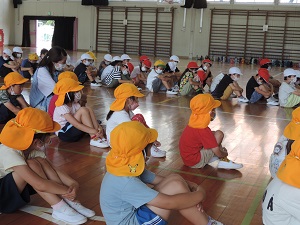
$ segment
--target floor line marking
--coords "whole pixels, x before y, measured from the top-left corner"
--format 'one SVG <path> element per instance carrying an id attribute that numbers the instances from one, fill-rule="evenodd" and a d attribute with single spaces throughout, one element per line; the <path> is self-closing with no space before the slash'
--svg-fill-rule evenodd
<path id="1" fill-rule="evenodd" d="M 63 148 L 61 148 L 53 146 L 49 146 L 48 148 L 52 148 L 50 149 L 61 151 L 73 153 L 87 156 L 99 158 L 104 158 L 105 160 L 106 156 L 102 156 L 88 153 L 75 151 Z"/>

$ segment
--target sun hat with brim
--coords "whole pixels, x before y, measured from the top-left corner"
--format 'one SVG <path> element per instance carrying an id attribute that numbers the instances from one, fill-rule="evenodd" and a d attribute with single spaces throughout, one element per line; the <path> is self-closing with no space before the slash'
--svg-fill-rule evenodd
<path id="1" fill-rule="evenodd" d="M 111 105 L 110 108 L 110 110 L 115 111 L 119 111 L 124 109 L 127 98 L 131 97 L 132 96 L 139 97 L 143 97 L 145 96 L 141 93 L 140 92 L 135 85 L 128 83 L 123 83 L 116 88 L 114 92 L 114 95 L 116 99 Z"/>
<path id="2" fill-rule="evenodd" d="M 292 76 L 296 76 L 296 74 L 295 70 L 291 68 L 286 68 L 288 69 L 285 69 L 283 73 L 284 77 Z"/>
<path id="3" fill-rule="evenodd" d="M 291 146 L 291 150 L 289 154 L 285 157 L 284 161 L 281 164 L 276 174 L 279 179 L 285 183 L 291 186 L 295 187 L 299 189 L 300 187 L 300 180 L 299 176 L 300 166 L 300 159 L 299 161 L 300 155 L 300 139 L 298 139 L 294 141 L 294 142 Z"/>
<path id="4" fill-rule="evenodd" d="M 200 67 L 198 66 L 197 62 L 193 61 L 192 61 L 188 63 L 187 68 L 191 69 L 195 68 L 195 69 Z"/>
<path id="5" fill-rule="evenodd" d="M 270 76 L 269 71 L 265 68 L 260 68 L 258 71 L 258 75 L 265 80 L 266 83 L 269 83 L 269 80 Z"/>
<path id="6" fill-rule="evenodd" d="M 290 122 L 285 128 L 283 133 L 285 137 L 292 140 L 296 140 L 300 138 L 300 109 L 299 107 L 294 110 L 293 110 L 292 114 L 292 118 Z"/>
<path id="7" fill-rule="evenodd" d="M 236 74 L 243 75 L 241 71 L 238 67 L 231 67 L 229 70 L 229 74 Z"/>
<path id="8" fill-rule="evenodd" d="M 60 79 L 70 78 L 78 82 L 78 78 L 76 74 L 73 72 L 69 71 L 65 71 L 61 73 L 60 73 L 58 77 L 58 81 L 62 80 Z"/>
<path id="9" fill-rule="evenodd" d="M 155 61 L 154 66 L 157 67 L 161 67 L 165 68 L 166 67 L 166 63 L 165 65 L 164 61 L 160 60 L 156 60 L 158 61 Z"/>
<path id="10" fill-rule="evenodd" d="M 111 149 L 109 153 L 106 158 L 106 168 L 108 172 L 116 176 L 137 176 L 141 175 L 145 168 L 145 160 L 142 151 L 149 143 L 153 143 L 157 139 L 158 135 L 157 131 L 154 129 L 147 128 L 141 123 L 137 121 L 123 122 L 112 130 L 110 139 Z"/>
<path id="11" fill-rule="evenodd" d="M 66 78 L 58 81 L 55 86 L 53 92 L 54 94 L 58 95 L 58 98 L 55 103 L 56 106 L 62 106 L 64 103 L 66 93 L 71 92 L 76 92 L 81 90 L 85 87 L 82 85 L 80 85 L 80 82 L 78 82 L 70 78 Z"/>
<path id="12" fill-rule="evenodd" d="M 90 51 L 86 52 L 88 54 L 92 57 L 92 59 L 96 60 L 97 59 L 94 53 Z"/>
<path id="13" fill-rule="evenodd" d="M 0 135 L 0 142 L 6 146 L 12 148 L 16 150 L 27 150 L 32 143 L 34 135 L 38 133 L 51 133 L 57 131 L 61 129 L 60 125 L 52 120 L 47 112 L 40 110 L 40 109 L 28 107 L 20 110 L 15 118 L 7 122 L 2 131 Z"/>
<path id="14" fill-rule="evenodd" d="M 201 62 L 204 64 L 205 63 L 209 63 L 211 67 L 212 65 L 212 61 L 209 59 L 205 59 Z"/>
<path id="15" fill-rule="evenodd" d="M 197 95 L 191 99 L 190 104 L 190 108 L 192 112 L 189 121 L 188 125 L 193 128 L 206 128 L 209 124 L 211 119 L 210 116 L 210 112 L 215 108 L 219 107 L 222 103 L 220 101 L 216 100 L 209 94 L 199 94 L 201 95 Z"/>
<path id="16" fill-rule="evenodd" d="M 25 78 L 17 72 L 11 72 L 5 76 L 4 79 L 4 84 L 0 89 L 1 90 L 5 90 L 9 88 L 10 86 L 18 84 L 22 84 L 28 81 L 30 79 Z"/>
<path id="17" fill-rule="evenodd" d="M 93 60 L 93 57 L 88 54 L 89 53 L 85 53 L 81 55 L 80 59 L 83 60 Z"/>

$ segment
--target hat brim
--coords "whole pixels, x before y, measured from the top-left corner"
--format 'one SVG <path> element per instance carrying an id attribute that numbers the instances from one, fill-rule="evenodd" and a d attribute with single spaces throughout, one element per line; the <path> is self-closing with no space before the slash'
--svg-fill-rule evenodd
<path id="1" fill-rule="evenodd" d="M 65 96 L 66 93 L 71 92 L 76 92 L 81 90 L 85 87 L 82 85 L 78 85 L 77 87 L 72 89 L 65 93 L 60 94 L 59 93 L 58 98 L 55 103 L 56 106 L 62 106 L 64 102 Z"/>
<path id="2" fill-rule="evenodd" d="M 293 122 L 291 122 L 285 127 L 284 132 L 285 133 L 283 133 L 285 137 L 292 140 L 296 140 L 300 138 L 300 126 L 299 124 L 295 124 L 295 122 L 291 121 Z"/>
<path id="3" fill-rule="evenodd" d="M 213 108 L 218 108 L 221 104 L 222 103 L 218 100 L 214 100 L 214 103 Z"/>
<path id="4" fill-rule="evenodd" d="M 115 111 L 119 111 L 124 109 L 125 105 L 125 103 L 128 97 L 127 98 L 117 99 L 111 104 L 110 109 L 110 110 Z M 140 97 L 144 97 L 145 95 L 139 92 L 140 93 L 136 93 L 130 96 Z"/>
<path id="5" fill-rule="evenodd" d="M 9 86 L 6 86 L 5 84 L 1 86 L 0 90 L 5 90 L 9 88 L 11 86 L 17 84 L 17 85 L 22 84 L 28 81 L 30 79 L 24 78 L 23 77 L 20 81 L 16 82 L 13 84 Z"/>

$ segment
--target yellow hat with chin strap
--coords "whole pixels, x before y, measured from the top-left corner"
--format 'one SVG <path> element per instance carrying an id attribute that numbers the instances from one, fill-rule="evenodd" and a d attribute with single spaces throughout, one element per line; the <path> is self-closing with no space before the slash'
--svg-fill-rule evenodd
<path id="1" fill-rule="evenodd" d="M 220 101 L 216 100 L 209 94 L 199 94 L 197 95 L 191 99 L 190 104 L 190 108 L 192 112 L 189 121 L 188 125 L 193 128 L 207 128 L 211 120 L 210 113 L 213 109 L 218 107 L 222 104 L 221 103 Z"/>
<path id="2" fill-rule="evenodd" d="M 60 125 L 52 120 L 47 112 L 43 111 L 39 109 L 28 107 L 20 110 L 15 118 L 7 122 L 2 131 L 0 135 L 0 142 L 6 146 L 18 150 L 27 150 L 32 143 L 34 135 L 38 133 L 51 133 L 56 131 L 60 129 Z"/>
<path id="3" fill-rule="evenodd" d="M 137 121 L 131 121 L 129 122 L 124 122 L 119 125 L 113 129 L 111 133 L 111 137 L 110 141 L 111 145 L 111 149 L 109 153 L 106 158 L 106 168 L 108 172 L 114 175 L 119 176 L 137 176 L 141 175 L 144 170 L 145 166 L 145 160 L 142 151 L 149 143 L 153 143 L 157 139 L 158 135 L 157 131 L 154 129 L 147 128 L 141 123 Z"/>
<path id="4" fill-rule="evenodd" d="M 97 59 L 94 53 L 90 51 L 86 52 L 88 54 L 94 59 L 92 60 L 96 60 Z"/>
<path id="5" fill-rule="evenodd" d="M 166 67 L 166 63 L 165 62 L 161 60 L 157 60 L 156 62 L 155 60 L 154 66 L 157 67 L 164 67 L 165 68 Z"/>
<path id="6" fill-rule="evenodd" d="M 79 84 L 81 83 L 70 78 L 66 78 L 58 81 L 55 86 L 53 92 L 54 94 L 58 95 L 58 98 L 55 103 L 56 106 L 62 106 L 64 103 L 66 94 L 69 92 L 76 92 L 81 90 L 85 87 L 84 86 Z"/>
<path id="7" fill-rule="evenodd" d="M 62 80 L 60 79 L 70 78 L 78 82 L 78 78 L 76 74 L 73 72 L 69 71 L 65 71 L 61 73 L 60 73 L 58 77 L 58 81 Z"/>
<path id="8" fill-rule="evenodd" d="M 28 81 L 30 79 L 25 78 L 20 74 L 17 72 L 11 72 L 5 76 L 4 79 L 4 84 L 0 89 L 1 90 L 5 90 L 9 88 L 10 86 L 18 84 L 22 84 Z"/>
<path id="9" fill-rule="evenodd" d="M 292 140 L 296 140 L 300 138 L 300 107 L 297 107 L 292 113 L 292 117 L 291 121 L 285 128 L 283 133 L 285 137 Z"/>

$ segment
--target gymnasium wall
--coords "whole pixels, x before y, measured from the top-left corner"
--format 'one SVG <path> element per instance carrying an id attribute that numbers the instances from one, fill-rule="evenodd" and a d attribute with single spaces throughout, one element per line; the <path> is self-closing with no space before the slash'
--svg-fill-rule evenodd
<path id="1" fill-rule="evenodd" d="M 96 14 L 96 8 L 92 6 L 82 6 L 81 1 L 67 0 L 23 0 L 23 4 L 18 6 L 18 10 L 13 8 L 9 0 L 0 0 L 6 2 L 5 6 L 6 10 L 0 9 L 5 14 L 0 16 L 6 20 L 1 19 L 0 25 L 8 28 L 12 20 L 14 25 L 14 29 L 9 28 L 9 39 L 6 39 L 6 44 L 15 45 L 20 45 L 22 42 L 22 20 L 24 15 L 49 15 L 49 11 L 54 16 L 74 16 L 78 18 L 78 50 L 95 50 Z M 186 26 L 183 30 L 183 21 L 184 9 L 179 7 L 175 11 L 173 42 L 173 46 L 172 53 L 182 57 L 190 58 L 202 55 L 204 56 L 208 53 L 210 22 L 210 9 L 215 8 L 250 10 L 288 10 L 290 11 L 299 9 L 299 7 L 291 6 L 266 5 L 258 4 L 253 5 L 245 4 L 215 4 L 208 3 L 208 9 L 204 9 L 203 24 L 202 32 L 200 32 L 199 22 L 200 23 L 200 9 L 187 9 Z M 128 2 L 124 3 L 110 2 L 109 6 L 122 6 L 153 7 L 157 7 L 157 5 L 153 3 L 136 3 Z M 260 24 L 261 20 L 256 22 Z M 13 13 L 14 17 L 11 19 L 11 18 Z M 12 12 L 12 13 L 7 13 L 7 11 Z"/>

